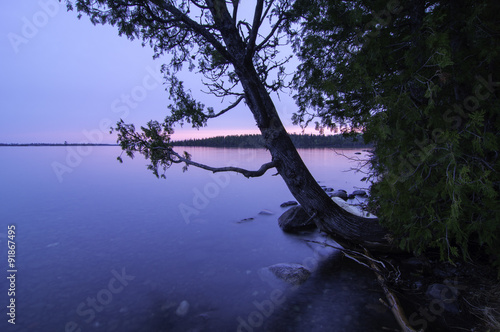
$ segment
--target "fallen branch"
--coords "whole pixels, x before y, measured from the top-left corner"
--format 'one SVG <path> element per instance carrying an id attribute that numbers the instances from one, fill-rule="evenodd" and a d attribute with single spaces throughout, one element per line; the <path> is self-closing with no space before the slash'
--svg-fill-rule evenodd
<path id="1" fill-rule="evenodd" d="M 347 257 L 361 265 L 362 265 L 373 271 L 377 275 L 377 280 L 383 291 L 389 303 L 388 304 L 381 300 L 385 304 L 390 308 L 398 324 L 402 329 L 403 332 L 421 332 L 424 330 L 416 330 L 412 328 L 406 316 L 397 296 L 394 293 L 387 285 L 382 268 L 387 271 L 388 270 L 385 264 L 381 261 L 373 258 L 373 257 L 366 248 L 364 253 L 355 250 L 347 249 L 321 242 L 309 240 L 304 241 L 319 244 L 339 250 Z"/>
<path id="2" fill-rule="evenodd" d="M 417 332 L 410 324 L 406 316 L 397 296 L 392 291 L 387 285 L 387 284 L 380 268 L 374 262 L 370 260 L 369 264 L 374 271 L 377 276 L 377 279 L 386 296 L 386 297 L 389 302 L 389 306 L 396 320 L 404 332 Z M 371 257 L 370 253 L 365 248 L 365 256 Z M 424 330 L 418 330 L 419 332 Z"/>

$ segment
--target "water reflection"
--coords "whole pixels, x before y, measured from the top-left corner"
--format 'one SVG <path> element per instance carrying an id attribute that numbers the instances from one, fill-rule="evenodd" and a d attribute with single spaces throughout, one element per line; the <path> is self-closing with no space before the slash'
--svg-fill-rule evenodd
<path id="1" fill-rule="evenodd" d="M 37 148 L 1 148 L 0 153 L 3 162 L 0 177 L 3 187 L 0 214 L 0 233 L 4 234 L 8 224 L 17 224 L 19 247 L 19 324 L 8 328 L 12 331 L 183 331 L 237 331 L 240 325 L 239 317 L 248 322 L 249 315 L 258 310 L 255 304 L 277 296 L 276 289 L 281 290 L 284 301 L 259 324 L 249 325 L 251 331 L 359 331 L 380 330 L 382 326 L 391 326 L 393 317 L 387 312 L 379 314 L 378 295 L 372 274 L 331 253 L 321 253 L 303 241 L 303 237 L 284 234 L 277 225 L 277 218 L 284 210 L 279 203 L 293 199 L 282 180 L 270 172 L 259 179 L 247 179 L 237 173 L 216 178 L 208 172 L 192 168 L 184 174 L 180 167 L 173 167 L 167 174 L 167 180 L 157 180 L 145 167 L 146 162 L 139 157 L 120 164 L 114 159 L 121 153 L 116 147 L 95 147 L 60 183 L 51 166 L 54 161 L 64 163 L 68 152 L 64 147 Z M 349 191 L 365 185 L 360 181 L 362 174 L 340 172 L 352 167 L 349 161 L 330 150 L 300 150 L 312 174 L 326 186 Z M 186 148 L 195 160 L 215 166 L 234 165 L 253 169 L 270 160 L 266 150 L 195 148 Z M 278 263 L 310 264 L 311 256 L 318 266 L 308 281 L 296 289 L 261 278 L 259 270 Z M 112 293 L 110 287 L 113 271 L 124 271 L 133 278 L 120 292 Z M 193 208 L 188 219 L 182 207 Z M 7 261 L 4 249 L 0 254 L 0 260 Z M 251 222 L 237 223 L 244 218 L 254 218 Z M 345 154 L 354 156 L 355 150 L 344 150 Z M 271 215 L 258 214 L 264 209 L 271 211 Z M 317 233 L 310 233 L 309 238 L 323 237 Z M 5 237 L 0 236 L 0 245 L 5 246 Z M 94 309 L 88 301 L 97 301 Z"/>

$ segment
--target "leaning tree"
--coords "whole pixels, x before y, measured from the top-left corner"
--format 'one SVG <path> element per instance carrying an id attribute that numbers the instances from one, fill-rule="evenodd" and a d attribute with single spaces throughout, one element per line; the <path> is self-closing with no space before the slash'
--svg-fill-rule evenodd
<path id="1" fill-rule="evenodd" d="M 293 0 L 256 0 L 253 13 L 242 12 L 239 0 L 154 0 L 144 1 L 122 0 L 76 0 L 67 2 L 68 10 L 76 9 L 79 13 L 88 15 L 93 24 L 110 24 L 117 27 L 120 35 L 124 35 L 131 39 L 141 39 L 144 45 L 151 45 L 156 58 L 167 54 L 169 62 L 162 66 L 172 103 L 169 107 L 170 113 L 163 122 L 151 121 L 138 132 L 133 124 L 118 122 L 116 128 L 119 143 L 127 155 L 131 157 L 136 153 L 142 154 L 151 162 L 148 167 L 158 176 L 173 164 L 200 167 L 213 172 L 231 171 L 240 173 L 247 177 L 261 177 L 267 170 L 275 168 L 293 195 L 320 228 L 342 244 L 360 244 L 368 248 L 391 248 L 386 232 L 376 220 L 351 215 L 335 204 L 318 184 L 303 162 L 284 127 L 271 97 L 272 93 L 278 92 L 286 86 L 285 65 L 290 58 L 279 53 L 288 42 L 292 27 L 289 13 Z M 195 128 L 205 126 L 209 119 L 220 117 L 241 104 L 245 104 L 253 115 L 272 160 L 254 171 L 232 166 L 217 168 L 195 162 L 189 154 L 176 152 L 171 143 L 170 136 L 176 123 L 189 123 Z M 220 110 L 208 107 L 196 100 L 177 75 L 183 67 L 199 72 L 207 91 L 214 96 L 233 101 Z"/>

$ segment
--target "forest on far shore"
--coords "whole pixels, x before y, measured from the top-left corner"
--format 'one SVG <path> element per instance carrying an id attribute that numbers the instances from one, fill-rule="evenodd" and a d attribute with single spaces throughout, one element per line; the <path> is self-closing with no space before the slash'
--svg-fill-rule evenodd
<path id="1" fill-rule="evenodd" d="M 333 135 L 292 134 L 290 136 L 296 148 L 357 148 L 372 147 L 369 145 L 365 144 L 361 134 L 354 136 L 350 136 L 346 137 L 341 134 Z M 251 148 L 259 148 L 264 147 L 264 140 L 260 134 L 254 134 L 250 135 L 241 135 L 219 136 L 201 139 L 192 139 L 172 142 L 172 144 L 176 146 L 191 146 L 214 147 L 228 147 Z"/>

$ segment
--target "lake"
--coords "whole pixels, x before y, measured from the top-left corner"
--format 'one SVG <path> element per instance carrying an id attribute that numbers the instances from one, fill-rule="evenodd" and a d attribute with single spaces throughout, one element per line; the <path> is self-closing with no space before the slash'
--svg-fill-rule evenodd
<path id="1" fill-rule="evenodd" d="M 262 178 L 248 179 L 238 174 L 215 174 L 192 167 L 183 174 L 181 165 L 175 165 L 166 172 L 166 180 L 158 179 L 144 166 L 148 163 L 141 156 L 118 163 L 119 147 L 4 147 L 0 148 L 1 163 L 0 258 L 3 273 L 7 278 L 8 227 L 15 224 L 15 325 L 7 323 L 10 280 L 5 277 L 0 280 L 1 331 L 246 331 L 376 331 L 397 326 L 391 314 L 378 300 L 383 296 L 372 273 L 331 249 L 309 243 L 303 239 L 326 240 L 319 232 L 296 235 L 284 234 L 277 225 L 277 217 L 286 210 L 279 204 L 293 199 L 281 178 L 270 171 Z M 367 186 L 360 180 L 364 174 L 344 171 L 356 166 L 345 157 L 367 157 L 362 150 L 307 149 L 299 151 L 315 178 L 324 186 L 350 191 Z M 271 160 L 268 152 L 262 149 L 180 148 L 191 153 L 194 160 L 214 166 L 231 165 L 254 169 Z M 312 270 L 311 277 L 301 286 L 292 286 L 266 273 L 266 267 L 279 263 L 300 263 Z"/>

